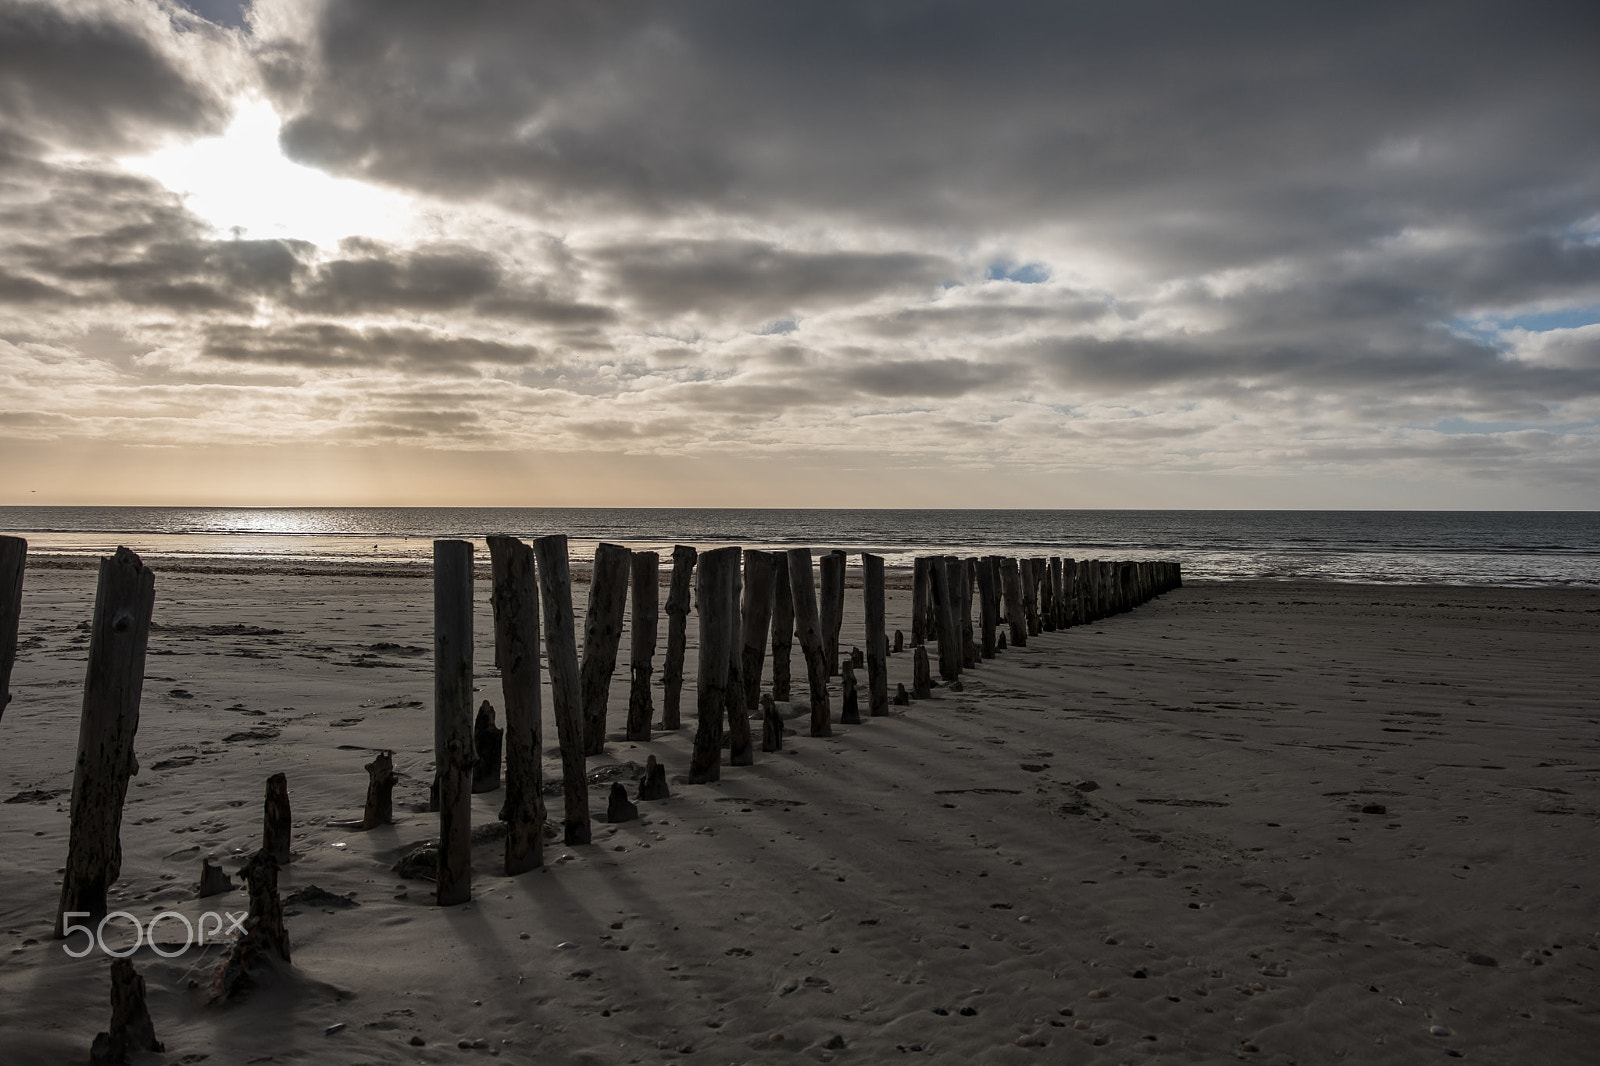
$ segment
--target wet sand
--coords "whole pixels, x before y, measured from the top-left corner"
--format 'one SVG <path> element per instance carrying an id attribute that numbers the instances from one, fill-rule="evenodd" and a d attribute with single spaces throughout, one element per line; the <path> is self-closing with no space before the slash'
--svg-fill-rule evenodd
<path id="1" fill-rule="evenodd" d="M 1600 715 L 1593 666 L 1600 643 L 1600 591 L 1251 583 L 1190 586 L 1097 624 L 1039 636 L 896 714 L 809 739 L 800 665 L 788 749 L 642 808 L 641 821 L 596 827 L 590 847 L 546 846 L 546 869 L 507 879 L 494 841 L 476 849 L 473 904 L 435 909 L 428 884 L 390 871 L 400 851 L 434 833 L 437 817 L 422 812 L 432 763 L 431 586 L 418 577 L 172 573 L 158 571 L 156 617 L 114 906 L 139 916 L 244 909 L 244 893 L 194 900 L 202 856 L 233 868 L 259 841 L 264 778 L 286 772 L 296 819 L 296 858 L 280 880 L 285 895 L 313 883 L 360 906 L 289 905 L 294 964 L 228 1007 L 205 1007 L 198 993 L 220 955 L 215 945 L 172 959 L 137 952 L 165 1062 L 451 1063 L 471 1054 L 557 1062 L 1313 1062 L 1412 1063 L 1456 1054 L 1483 1062 L 1587 1062 L 1600 1034 Z M 0 726 L 0 1057 L 8 1064 L 79 1062 L 109 1018 L 107 959 L 68 957 L 49 935 L 59 891 L 94 574 L 90 570 L 30 569 L 12 704 Z M 692 725 L 643 745 L 616 739 L 590 765 L 597 818 L 612 778 L 631 783 L 650 752 L 676 777 L 687 769 Z M 396 750 L 396 825 L 365 834 L 329 824 L 359 816 L 372 750 Z M 478 582 L 479 696 L 503 707 L 492 667 L 487 582 Z M 628 694 L 622 669 L 613 682 L 609 723 L 619 732 Z M 861 643 L 860 594 L 851 594 L 843 643 Z M 889 624 L 909 630 L 907 592 L 890 592 Z M 499 792 L 474 797 L 475 824 L 494 820 Z M 547 784 L 560 774 L 546 700 Z M 910 683 L 911 656 L 890 656 L 890 682 Z M 692 646 L 684 710 L 692 720 Z"/>

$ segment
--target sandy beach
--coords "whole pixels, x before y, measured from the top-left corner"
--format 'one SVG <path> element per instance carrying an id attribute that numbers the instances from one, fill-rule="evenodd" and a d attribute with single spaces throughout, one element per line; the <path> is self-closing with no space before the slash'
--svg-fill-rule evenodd
<path id="1" fill-rule="evenodd" d="M 134 955 L 165 1052 L 148 1063 L 439 1063 L 481 1055 L 555 1063 L 924 1062 L 959 1063 L 1413 1063 L 1453 1056 L 1484 1062 L 1591 1063 L 1600 1035 L 1600 706 L 1595 687 L 1600 591 L 1270 583 L 1192 584 L 1115 618 L 1034 638 L 896 714 L 806 737 L 802 669 L 787 747 L 702 787 L 682 783 L 692 739 L 693 615 L 684 730 L 638 744 L 620 739 L 628 692 L 622 666 L 612 685 L 607 755 L 590 760 L 594 844 L 547 843 L 545 869 L 503 876 L 497 840 L 476 849 L 472 904 L 434 908 L 429 884 L 391 871 L 401 852 L 438 832 L 424 806 L 433 758 L 431 586 L 424 576 L 163 572 L 157 565 L 155 617 L 114 907 L 146 920 L 160 912 L 244 911 L 244 892 L 196 900 L 201 858 L 219 858 L 231 874 L 260 841 L 263 780 L 286 772 L 295 819 L 294 861 L 279 881 L 286 896 L 312 885 L 353 902 L 288 903 L 294 963 L 236 1002 L 208 1007 L 200 993 L 223 948 Z M 109 1015 L 107 958 L 70 958 L 50 936 L 63 864 L 94 570 L 30 568 L 11 703 L 0 724 L 0 1060 L 9 1066 L 82 1062 Z M 673 794 L 619 827 L 600 822 L 611 780 L 633 784 L 650 753 L 666 764 Z M 379 748 L 396 751 L 396 825 L 364 833 L 334 824 L 360 815 L 368 761 Z M 476 583 L 478 696 L 503 707 L 492 656 L 488 581 Z M 546 797 L 559 822 L 559 762 L 546 699 Z M 860 592 L 851 593 L 842 643 L 863 643 Z M 891 589 L 888 625 L 909 631 L 909 593 Z M 499 792 L 474 797 L 474 825 L 494 821 Z M 911 682 L 911 655 L 890 656 L 890 682 Z"/>

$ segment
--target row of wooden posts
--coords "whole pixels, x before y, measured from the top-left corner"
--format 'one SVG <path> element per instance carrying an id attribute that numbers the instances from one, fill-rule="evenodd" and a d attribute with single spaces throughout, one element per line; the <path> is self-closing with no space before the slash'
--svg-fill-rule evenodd
<path id="1" fill-rule="evenodd" d="M 781 750 L 785 725 L 774 704 L 791 700 L 791 649 L 798 638 L 806 672 L 812 737 L 832 735 L 829 678 L 842 677 L 842 725 L 860 722 L 856 668 L 867 669 L 865 701 L 870 716 L 890 714 L 884 559 L 862 554 L 866 651 L 840 657 L 847 555 L 838 550 L 823 554 L 816 568 L 809 547 L 776 552 L 727 546 L 703 552 L 681 544 L 672 550 L 660 729 L 680 729 L 688 613 L 697 610 L 699 650 L 695 690 L 696 729 L 687 781 L 701 784 L 719 779 L 725 727 L 730 766 L 751 765 L 756 755 L 750 715 L 760 713 L 763 751 Z M 651 684 L 660 613 L 658 553 L 600 543 L 593 566 L 580 661 L 566 536 L 552 534 L 527 543 L 510 536 L 489 536 L 495 657 L 503 695 L 505 870 L 513 875 L 542 865 L 544 809 L 541 774 L 541 642 L 562 762 L 564 840 L 574 846 L 591 841 L 585 758 L 604 752 L 609 691 L 631 586 L 632 632 L 628 710 L 623 736 L 648 742 L 655 717 Z M 927 647 L 937 644 L 941 679 L 956 688 L 964 671 L 1036 634 L 1098 620 L 1182 584 L 1178 564 L 991 556 L 925 556 L 914 562 L 911 629 L 913 692 L 899 685 L 893 704 L 929 696 L 932 686 Z M 128 548 L 100 561 L 57 931 L 66 912 L 105 915 L 108 891 L 120 873 L 120 820 L 129 780 L 138 768 L 134 747 L 155 576 Z M 473 718 L 473 544 L 463 539 L 434 542 L 435 702 L 435 799 L 440 817 L 437 902 L 449 906 L 471 897 L 471 794 L 499 785 L 502 731 Z M 0 536 L 0 714 L 8 701 L 27 542 Z M 263 847 L 276 866 L 288 860 L 288 789 L 281 773 L 268 782 Z M 386 751 L 373 760 L 363 828 L 389 823 L 394 764 Z M 656 763 L 647 782 L 658 797 L 665 792 L 665 773 Z M 770 689 L 762 692 L 769 638 L 772 660 Z M 894 631 L 893 651 L 904 649 L 903 633 Z"/>
<path id="2" fill-rule="evenodd" d="M 553 534 L 526 544 L 511 536 L 489 536 L 496 655 L 506 712 L 504 732 L 495 727 L 487 704 L 473 721 L 473 544 L 458 539 L 434 542 L 435 672 L 435 801 L 440 817 L 435 901 L 448 906 L 471 900 L 471 794 L 497 787 L 504 745 L 505 870 L 513 875 L 542 865 L 544 807 L 541 776 L 540 625 L 562 760 L 565 842 L 575 845 L 591 841 L 585 758 L 603 752 L 608 700 L 629 586 L 632 590 L 631 682 L 624 736 L 648 742 L 654 713 L 650 686 L 659 620 L 659 555 L 601 543 L 593 567 L 580 664 L 566 537 Z M 691 586 L 699 627 L 695 736 L 688 776 L 692 784 L 718 780 L 725 722 L 731 766 L 755 761 L 749 715 L 760 710 L 763 751 L 781 750 L 784 724 L 774 705 L 791 699 L 790 658 L 798 637 L 807 673 L 811 736 L 831 736 L 830 677 L 842 676 L 842 724 L 860 722 L 856 667 L 866 666 L 869 715 L 889 713 L 884 559 L 862 554 L 866 652 L 840 658 L 847 553 L 823 554 L 815 582 L 810 548 L 773 552 L 727 546 L 704 552 L 680 545 L 672 551 L 661 729 L 679 729 Z M 940 677 L 957 689 L 963 672 L 1008 646 L 1025 643 L 1028 637 L 1121 612 L 1182 583 L 1176 563 L 991 557 L 928 556 L 915 560 L 912 617 L 915 697 L 932 694 L 927 643 L 938 644 Z M 99 566 L 56 935 L 64 936 L 67 915 L 104 918 L 121 863 L 120 824 L 129 781 L 139 768 L 134 749 L 154 595 L 154 574 L 135 553 L 122 546 Z M 286 776 L 268 778 L 263 813 L 263 845 L 240 870 L 249 894 L 248 919 L 212 977 L 211 996 L 223 1000 L 250 985 L 250 974 L 264 958 L 290 959 L 290 944 L 277 887 L 279 868 L 290 861 L 290 808 Z M 144 982 L 127 958 L 112 962 L 112 1023 L 93 1043 L 92 1062 L 119 1063 L 131 1052 L 160 1050 L 146 1006 Z M 10 701 L 27 545 L 22 538 L 0 536 L 0 719 Z M 368 764 L 369 788 L 361 829 L 392 821 L 393 753 L 384 751 Z M 667 794 L 664 770 L 652 755 L 638 797 L 657 800 Z M 233 888 L 228 875 L 207 860 L 199 877 L 202 897 Z M 769 633 L 772 653 L 771 689 L 761 692 Z M 903 633 L 895 630 L 893 651 L 903 651 Z M 902 683 L 893 703 L 911 702 Z"/>

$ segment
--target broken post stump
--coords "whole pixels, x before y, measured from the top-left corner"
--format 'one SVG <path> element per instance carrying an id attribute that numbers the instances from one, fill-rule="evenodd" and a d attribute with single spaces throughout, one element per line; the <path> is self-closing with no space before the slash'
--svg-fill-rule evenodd
<path id="1" fill-rule="evenodd" d="M 774 699 L 770 694 L 763 694 L 760 699 L 762 719 L 762 751 L 768 753 L 781 751 L 783 746 L 784 721 L 777 711 Z"/>
<path id="2" fill-rule="evenodd" d="M 626 787 L 620 782 L 614 782 L 610 791 L 606 819 L 608 823 L 620 823 L 638 819 L 639 813 L 637 806 L 628 799 Z"/>
<path id="3" fill-rule="evenodd" d="M 532 545 L 536 559 L 545 634 L 546 659 L 562 764 L 564 795 L 564 842 L 571 846 L 591 843 L 590 813 L 588 803 L 575 623 L 573 612 L 566 535 L 556 534 L 535 539 Z"/>
<path id="4" fill-rule="evenodd" d="M 737 631 L 737 615 L 733 591 L 741 551 L 736 546 L 710 550 L 700 556 L 696 576 L 696 598 L 699 628 L 699 646 L 697 684 L 697 725 L 688 777 L 691 783 L 702 784 L 719 780 L 723 723 L 727 710 L 727 688 Z"/>
<path id="5" fill-rule="evenodd" d="M 439 840 L 436 902 L 440 907 L 467 903 L 471 898 L 471 800 L 475 757 L 473 727 L 473 543 L 462 540 L 434 540 L 434 700 L 435 773 L 439 784 Z"/>
<path id="6" fill-rule="evenodd" d="M 881 556 L 866 553 L 862 555 L 864 609 L 867 649 L 864 657 L 868 675 L 868 696 L 869 716 L 882 716 L 888 714 L 887 643 L 885 633 L 885 592 L 884 561 Z M 900 641 L 900 632 L 896 630 L 897 651 Z"/>
<path id="7" fill-rule="evenodd" d="M 485 700 L 480 703 L 474 726 L 474 743 L 475 759 L 473 770 L 472 793 L 494 792 L 501 787 L 501 765 L 504 731 L 497 726 L 494 708 L 490 701 Z"/>
<path id="8" fill-rule="evenodd" d="M 509 877 L 542 866 L 543 834 L 546 812 L 542 791 L 542 705 L 539 656 L 540 603 L 534 550 L 516 537 L 491 536 L 487 538 L 491 559 L 492 589 L 491 595 L 495 632 L 495 661 L 501 676 L 501 688 L 505 706 L 505 792 L 499 817 L 507 826 L 504 851 L 504 870 Z"/>
<path id="9" fill-rule="evenodd" d="M 243 934 L 236 939 L 213 975 L 209 994 L 213 1002 L 229 999 L 254 984 L 250 973 L 265 961 L 269 965 L 273 956 L 286 963 L 290 961 L 290 945 L 278 890 L 278 864 L 264 849 L 253 854 L 239 872 L 246 885 L 249 903 Z"/>
<path id="10" fill-rule="evenodd" d="M 223 868 L 217 863 L 208 858 L 203 860 L 197 891 L 197 898 L 204 898 L 233 891 L 236 887 Z"/>
<path id="11" fill-rule="evenodd" d="M 771 627 L 772 671 L 773 678 L 772 695 L 775 702 L 791 702 L 792 690 L 791 667 L 795 625 L 792 591 L 786 556 L 782 552 L 774 554 L 773 609 Z"/>
<path id="12" fill-rule="evenodd" d="M 812 556 L 809 548 L 797 548 L 786 551 L 796 629 L 806 664 L 811 708 L 810 735 L 814 737 L 831 737 L 831 709 L 827 686 L 828 673 L 820 625 L 812 567 Z"/>
<path id="13" fill-rule="evenodd" d="M 282 867 L 291 863 L 292 824 L 291 809 L 287 788 L 286 775 L 280 772 L 269 777 L 266 783 L 263 810 L 262 848 Z"/>
<path id="14" fill-rule="evenodd" d="M 859 698 L 854 664 L 847 660 L 841 663 L 842 708 L 840 718 L 841 724 L 860 724 Z"/>
<path id="15" fill-rule="evenodd" d="M 626 606 L 632 551 L 620 545 L 602 543 L 597 546 L 591 577 L 580 677 L 585 755 L 598 755 L 604 752 L 607 705 Z"/>
<path id="16" fill-rule="evenodd" d="M 638 788 L 638 798 L 640 802 L 663 800 L 670 797 L 670 792 L 666 778 L 664 766 L 658 762 L 655 755 L 651 753 L 647 760 L 644 777 L 640 782 Z"/>
<path id="17" fill-rule="evenodd" d="M 96 1034 L 91 1047 L 90 1066 L 124 1066 L 134 1054 L 146 1052 L 164 1052 L 164 1046 L 156 1037 L 146 1001 L 146 983 L 129 958 L 114 958 L 110 966 L 111 985 L 110 998 L 112 1010 L 109 1030 Z"/>
<path id="18" fill-rule="evenodd" d="M 659 623 L 659 556 L 656 552 L 642 551 L 634 554 L 632 560 L 631 591 L 632 615 L 630 653 L 630 691 L 625 736 L 629 741 L 648 742 L 651 738 L 651 723 L 654 713 L 653 701 L 650 684 Z"/>
<path id="19" fill-rule="evenodd" d="M 892 702 L 894 706 L 909 706 L 911 702 L 911 698 L 903 683 L 897 683 L 897 690 Z"/>
<path id="20" fill-rule="evenodd" d="M 663 704 L 661 726 L 663 730 L 678 730 L 681 726 L 681 694 L 687 637 L 687 616 L 691 608 L 692 580 L 697 554 L 693 547 L 676 545 L 673 550 L 673 566 L 665 609 L 669 618 L 667 650 L 663 670 Z"/>
<path id="21" fill-rule="evenodd" d="M 392 794 L 396 779 L 393 767 L 393 751 L 385 750 L 379 752 L 371 762 L 365 764 L 369 779 L 361 826 L 362 830 L 371 830 L 383 825 L 392 824 Z"/>
<path id="22" fill-rule="evenodd" d="M 0 720 L 11 699 L 9 684 L 15 661 L 20 618 L 22 586 L 26 560 L 27 540 L 11 536 L 0 536 Z"/>
<path id="23" fill-rule="evenodd" d="M 121 873 L 120 823 L 129 780 L 139 769 L 133 746 L 138 727 L 146 648 L 153 605 L 154 575 L 132 551 L 120 546 L 112 557 L 101 559 L 91 631 L 69 820 L 69 840 L 55 930 L 58 939 L 64 936 L 63 917 L 69 911 L 97 920 L 106 916 L 108 890 Z"/>
<path id="24" fill-rule="evenodd" d="M 902 630 L 898 629 L 894 630 L 893 649 L 893 653 L 898 654 L 903 653 L 904 649 L 904 636 Z"/>
<path id="25" fill-rule="evenodd" d="M 918 699 L 925 699 L 931 697 L 932 683 L 929 659 L 926 649 L 926 644 L 914 646 L 913 653 L 914 678 L 913 683 L 913 696 Z"/>

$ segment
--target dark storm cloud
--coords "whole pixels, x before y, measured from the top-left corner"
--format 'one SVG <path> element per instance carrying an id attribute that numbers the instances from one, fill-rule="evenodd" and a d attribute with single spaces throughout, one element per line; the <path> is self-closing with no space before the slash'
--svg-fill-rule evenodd
<path id="1" fill-rule="evenodd" d="M 321 312 L 346 313 L 380 309 L 402 308 L 424 310 L 458 308 L 495 291 L 500 286 L 501 272 L 493 257 L 467 248 L 458 250 L 372 255 L 359 258 L 340 258 L 319 265 L 315 278 L 298 300 L 304 307 Z"/>
<path id="2" fill-rule="evenodd" d="M 607 272 L 615 296 L 654 314 L 742 314 L 765 318 L 805 307 L 869 300 L 880 293 L 933 288 L 956 271 L 954 263 L 939 257 L 907 252 L 797 251 L 754 240 L 672 240 L 607 246 L 590 257 Z"/>
<path id="3" fill-rule="evenodd" d="M 424 372 L 455 372 L 477 364 L 520 366 L 540 360 L 542 352 L 536 347 L 408 328 L 377 328 L 357 329 L 330 322 L 313 322 L 273 329 L 229 324 L 208 327 L 202 354 L 226 361 L 309 368 L 388 368 Z"/>
<path id="4" fill-rule="evenodd" d="M 1013 364 L 988 364 L 953 358 L 914 360 L 909 359 L 882 361 L 866 360 L 841 372 L 838 379 L 849 388 L 871 396 L 891 398 L 923 397 L 950 398 L 987 388 L 997 388 L 1013 383 L 1021 376 L 1020 368 Z"/>
<path id="5" fill-rule="evenodd" d="M 1171 244 L 1173 255 L 1251 257 L 1273 242 L 1356 228 L 1379 233 L 1411 212 L 1446 214 L 1487 197 L 1516 212 L 1507 194 L 1540 182 L 1570 205 L 1576 189 L 1554 189 L 1551 161 L 1594 160 L 1591 130 L 1600 120 L 1592 69 L 1600 16 L 1592 4 L 1459 2 L 1266 5 L 1255 3 L 870 2 L 754 3 L 743 0 L 593 5 L 572 0 L 516 7 L 496 3 L 430 4 L 355 0 L 328 6 L 316 30 L 283 143 L 299 157 L 331 168 L 459 195 L 497 194 L 522 203 L 610 201 L 656 210 L 707 205 L 760 216 L 793 208 L 945 224 L 1015 222 L 1068 210 L 1147 210 L 1129 236 Z M 1351 186 L 1382 182 L 1393 202 L 1349 196 Z M 1232 212 L 1249 214 L 1255 225 L 1230 226 Z M 1216 225 L 1185 212 L 1217 212 Z"/>
<path id="6" fill-rule="evenodd" d="M 140 18 L 141 11 L 130 5 L 97 2 L 68 5 L 31 0 L 0 0 L 0 124 L 52 143 L 99 151 L 126 149 L 162 131 L 218 132 L 230 110 L 216 92 L 187 70 L 164 45 L 161 34 L 171 29 L 163 18 Z"/>

